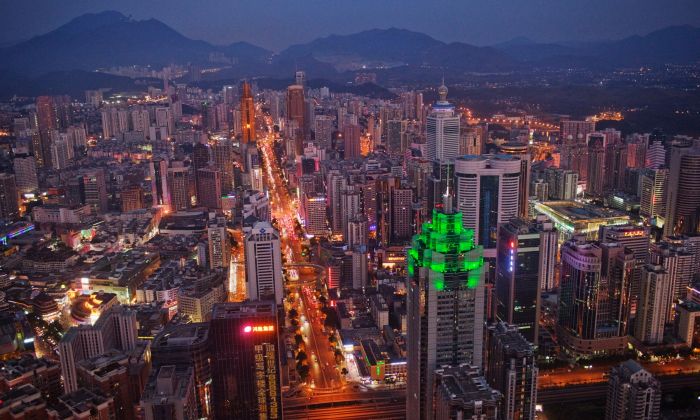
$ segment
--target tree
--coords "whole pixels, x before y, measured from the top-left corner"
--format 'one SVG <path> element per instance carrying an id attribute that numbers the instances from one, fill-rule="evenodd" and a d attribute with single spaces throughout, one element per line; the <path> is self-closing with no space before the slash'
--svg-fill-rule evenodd
<path id="1" fill-rule="evenodd" d="M 346 369 L 348 368 L 343 367 L 345 368 L 342 368 L 341 373 L 342 375 L 346 375 L 350 372 Z"/>
<path id="2" fill-rule="evenodd" d="M 331 344 L 335 344 L 337 342 L 337 338 L 333 335 L 330 335 L 329 337 L 329 341 Z"/>
<path id="3" fill-rule="evenodd" d="M 300 351 L 297 353 L 296 360 L 299 362 L 301 362 L 308 359 L 308 357 L 305 351 Z"/>
<path id="4" fill-rule="evenodd" d="M 297 327 L 299 325 L 299 321 L 296 319 L 291 319 L 290 323 L 295 327 Z"/>
<path id="5" fill-rule="evenodd" d="M 297 368 L 297 372 L 300 376 L 301 380 L 305 383 L 307 379 L 309 374 L 309 366 L 307 365 L 298 365 Z"/>
<path id="6" fill-rule="evenodd" d="M 294 338 L 297 346 L 298 346 L 305 342 L 304 341 L 303 336 L 300 334 L 296 334 Z"/>
<path id="7" fill-rule="evenodd" d="M 293 308 L 291 310 L 290 308 L 289 314 L 288 312 L 290 318 L 293 319 L 297 318 L 298 316 L 299 315 L 297 310 Z"/>
<path id="8" fill-rule="evenodd" d="M 325 306 L 325 305 L 327 302 L 327 298 L 323 295 L 321 295 L 318 300 Z"/>
<path id="9" fill-rule="evenodd" d="M 343 354 L 341 350 L 340 349 L 336 349 L 334 353 L 335 355 L 335 359 L 337 364 L 341 363 L 343 360 Z"/>

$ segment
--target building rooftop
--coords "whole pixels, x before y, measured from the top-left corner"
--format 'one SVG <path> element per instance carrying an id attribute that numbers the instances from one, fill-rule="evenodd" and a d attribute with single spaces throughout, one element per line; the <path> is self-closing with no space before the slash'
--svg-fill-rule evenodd
<path id="1" fill-rule="evenodd" d="M 212 314 L 212 320 L 219 319 L 243 319 L 263 315 L 276 316 L 276 305 L 272 302 L 246 302 L 244 303 L 221 303 L 215 305 Z"/>

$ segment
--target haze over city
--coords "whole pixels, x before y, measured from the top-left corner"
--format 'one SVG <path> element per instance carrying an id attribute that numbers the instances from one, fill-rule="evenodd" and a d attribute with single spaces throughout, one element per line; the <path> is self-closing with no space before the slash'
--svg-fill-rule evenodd
<path id="1" fill-rule="evenodd" d="M 700 412 L 700 4 L 695 1 L 472 1 L 129 1 L 0 2 L 0 410 L 0 419 L 194 420 L 198 419 L 619 420 L 694 419 Z"/>

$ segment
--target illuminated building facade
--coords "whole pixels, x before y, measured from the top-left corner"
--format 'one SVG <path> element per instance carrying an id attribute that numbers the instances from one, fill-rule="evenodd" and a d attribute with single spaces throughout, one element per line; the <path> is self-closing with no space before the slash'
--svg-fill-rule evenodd
<path id="1" fill-rule="evenodd" d="M 482 359 L 484 304 L 483 266 L 483 247 L 475 245 L 474 231 L 464 227 L 461 213 L 452 211 L 451 198 L 446 193 L 444 212 L 433 210 L 432 221 L 423 224 L 421 233 L 415 236 L 408 252 L 408 280 L 407 305 L 408 327 L 407 343 L 408 353 L 407 414 L 409 419 L 433 419 L 433 386 L 436 368 L 446 365 L 456 366 L 465 363 L 481 367 Z"/>
<path id="2" fill-rule="evenodd" d="M 559 241 L 563 242 L 575 236 L 581 235 L 585 235 L 587 239 L 593 240 L 597 239 L 600 226 L 619 225 L 629 224 L 629 215 L 612 209 L 607 209 L 572 201 L 550 201 L 542 203 L 535 203 L 535 209 L 538 214 L 543 214 L 553 221 L 555 226 L 560 232 Z"/>
<path id="3" fill-rule="evenodd" d="M 255 106 L 250 84 L 245 80 L 242 85 L 242 91 L 240 108 L 241 112 L 242 143 L 254 142 L 256 140 L 255 117 Z"/>
<path id="4" fill-rule="evenodd" d="M 215 305 L 210 326 L 210 341 L 212 368 L 213 417 L 217 419 L 282 419 L 277 327 L 278 323 L 276 304 L 269 302 L 254 302 L 252 303 L 227 303 Z"/>

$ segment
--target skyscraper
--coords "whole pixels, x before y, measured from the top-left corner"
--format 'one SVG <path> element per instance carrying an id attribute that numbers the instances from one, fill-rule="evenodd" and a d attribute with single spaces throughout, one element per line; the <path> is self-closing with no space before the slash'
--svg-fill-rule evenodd
<path id="1" fill-rule="evenodd" d="M 408 354 L 407 413 L 408 419 L 433 419 L 433 388 L 436 368 L 446 365 L 456 366 L 465 363 L 481 367 L 482 357 L 484 306 L 483 266 L 482 247 L 476 245 L 473 230 L 464 227 L 460 213 L 453 212 L 448 189 L 444 211 L 433 210 L 432 221 L 424 224 L 421 233 L 413 238 L 412 247 L 408 250 L 407 309 L 408 323 L 407 346 Z"/>
<path id="2" fill-rule="evenodd" d="M 626 346 L 630 307 L 630 286 L 636 261 L 632 251 L 617 243 L 583 242 L 572 239 L 561 246 L 561 273 L 560 296 L 557 324 L 557 330 L 560 342 L 566 351 L 574 357 L 589 357 L 594 354 L 611 354 L 623 351 Z"/>
<path id="3" fill-rule="evenodd" d="M 660 408 L 661 404 L 661 385 L 649 372 L 645 370 L 634 360 L 629 360 L 613 368 L 609 374 L 607 396 L 605 407 L 605 420 L 656 420 L 661 418 Z"/>
<path id="4" fill-rule="evenodd" d="M 245 255 L 246 289 L 247 297 L 251 300 L 269 300 L 281 304 L 283 297 L 282 272 L 280 241 L 278 232 L 267 222 L 257 222 L 246 236 L 244 240 L 245 246 Z"/>
<path id="5" fill-rule="evenodd" d="M 305 111 L 304 86 L 296 84 L 288 87 L 287 92 L 286 111 L 288 120 L 296 122 L 298 131 L 295 136 L 296 154 L 300 157 L 303 153 L 303 143 L 306 131 Z"/>
<path id="6" fill-rule="evenodd" d="M 491 388 L 485 378 L 480 375 L 480 368 L 464 364 L 457 367 L 448 366 L 442 367 L 435 372 L 435 389 L 433 393 L 435 397 L 435 405 L 434 420 L 466 419 L 497 420 L 501 418 L 503 403 L 503 394 Z"/>
<path id="7" fill-rule="evenodd" d="M 209 258 L 209 267 L 213 270 L 218 269 L 227 270 L 229 266 L 231 258 L 230 244 L 230 240 L 226 225 L 226 221 L 224 217 L 217 217 L 208 221 L 207 231 Z"/>
<path id="8" fill-rule="evenodd" d="M 35 157 L 33 155 L 25 154 L 16 154 L 13 159 L 13 169 L 15 174 L 16 180 L 17 191 L 20 195 L 34 192 L 38 189 L 37 164 Z"/>
<path id="9" fill-rule="evenodd" d="M 672 146 L 671 153 L 666 200 L 666 218 L 663 231 L 666 236 L 697 232 L 700 222 L 700 194 L 696 193 L 700 190 L 700 148 L 685 144 Z"/>
<path id="10" fill-rule="evenodd" d="M 459 153 L 460 139 L 460 117 L 455 115 L 454 106 L 446 100 L 448 90 L 444 83 L 438 88 L 439 100 L 433 105 L 431 114 L 427 117 L 426 126 L 427 154 L 427 158 L 433 160 L 444 160 L 453 159 L 457 157 Z"/>
<path id="11" fill-rule="evenodd" d="M 475 231 L 475 238 L 478 244 L 493 251 L 484 255 L 494 257 L 497 238 L 497 231 L 498 225 L 506 222 L 518 215 L 521 161 L 518 157 L 502 155 L 483 155 L 481 156 L 463 156 L 455 159 L 455 169 L 457 209 L 462 213 L 464 227 Z"/>
<path id="12" fill-rule="evenodd" d="M 99 213 L 103 213 L 107 212 L 109 203 L 108 200 L 107 187 L 104 169 L 100 169 L 88 170 L 82 177 L 82 183 L 84 191 L 85 201 L 83 202 L 92 206 L 94 212 Z"/>
<path id="13" fill-rule="evenodd" d="M 177 420 L 194 420 L 201 417 L 197 415 L 195 380 L 192 368 L 187 366 L 180 367 L 176 365 L 166 365 L 154 370 L 153 374 L 145 388 L 139 405 L 143 412 L 143 419 L 150 420 L 172 419 Z"/>
<path id="14" fill-rule="evenodd" d="M 533 345 L 520 334 L 518 327 L 501 322 L 488 327 L 487 334 L 488 351 L 485 375 L 491 387 L 504 395 L 502 418 L 511 420 L 534 420 L 537 397 L 537 389 L 538 369 L 536 365 L 536 357 Z"/>
<path id="15" fill-rule="evenodd" d="M 250 84 L 245 80 L 242 85 L 242 91 L 240 109 L 241 113 L 242 141 L 243 143 L 256 142 L 255 112 L 255 105 Z"/>
<path id="16" fill-rule="evenodd" d="M 36 100 L 36 107 L 39 136 L 39 147 L 34 150 L 35 155 L 37 158 L 37 164 L 42 167 L 52 167 L 51 152 L 51 131 L 58 128 L 58 122 L 55 105 L 53 98 L 49 96 L 39 96 Z"/>
<path id="17" fill-rule="evenodd" d="M 560 122 L 560 134 L 563 142 L 580 141 L 585 140 L 587 135 L 595 131 L 595 121 L 585 121 L 565 120 Z"/>
<path id="18" fill-rule="evenodd" d="M 13 221 L 19 217 L 18 197 L 16 185 L 15 175 L 6 173 L 0 173 L 0 218 L 7 221 Z"/>
<path id="19" fill-rule="evenodd" d="M 132 211 L 144 208 L 144 193 L 142 188 L 138 185 L 127 185 L 120 191 L 121 205 L 121 210 L 123 213 Z"/>
<path id="20" fill-rule="evenodd" d="M 344 159 L 355 159 L 361 157 L 361 148 L 360 141 L 361 129 L 359 125 L 355 124 L 348 124 L 344 126 L 343 134 L 344 146 Z"/>
<path id="21" fill-rule="evenodd" d="M 554 265 L 556 261 L 557 233 L 550 222 L 543 220 L 539 222 L 522 219 L 514 219 L 499 227 L 497 247 L 497 265 L 495 286 L 496 308 L 496 315 L 499 320 L 515 326 L 529 342 L 537 344 L 540 313 L 540 294 L 543 284 L 553 283 L 554 275 Z"/>
<path id="22" fill-rule="evenodd" d="M 153 206 L 156 207 L 162 207 L 169 211 L 170 209 L 171 199 L 170 198 L 168 181 L 167 177 L 168 173 L 168 161 L 164 159 L 153 159 L 149 164 L 151 183 L 151 190 Z"/>
<path id="23" fill-rule="evenodd" d="M 634 335 L 639 341 L 649 344 L 659 344 L 663 342 L 664 330 L 665 325 L 669 322 L 669 317 L 673 302 L 673 280 L 663 266 L 650 264 L 645 266 L 642 272 L 639 303 L 637 313 L 635 320 L 635 328 Z"/>
<path id="24" fill-rule="evenodd" d="M 606 173 L 605 160 L 605 136 L 599 133 L 592 133 L 588 135 L 587 143 L 588 147 L 588 165 L 587 194 L 600 197 L 604 194 L 605 178 L 611 175 Z"/>
<path id="25" fill-rule="evenodd" d="M 333 117 L 326 115 L 315 115 L 315 127 L 314 129 L 315 141 L 320 148 L 324 149 L 328 149 L 331 144 L 331 138 L 333 130 Z"/>
<path id="26" fill-rule="evenodd" d="M 209 166 L 198 170 L 196 179 L 197 187 L 197 200 L 199 205 L 212 209 L 216 209 L 221 208 L 222 187 L 221 180 L 221 172 L 213 166 Z"/>
<path id="27" fill-rule="evenodd" d="M 176 212 L 188 209 L 191 205 L 190 194 L 190 175 L 191 169 L 182 165 L 168 168 L 167 173 L 167 183 L 170 196 L 170 210 Z"/>
<path id="28" fill-rule="evenodd" d="M 391 188 L 391 242 L 399 244 L 408 241 L 414 233 L 412 220 L 413 190 L 407 187 Z"/>
<path id="29" fill-rule="evenodd" d="M 250 419 L 282 419 L 282 414 L 279 361 L 279 350 L 277 330 L 278 324 L 276 304 L 263 302 L 251 302 L 249 303 L 224 303 L 215 305 L 212 315 L 210 330 L 212 373 L 213 417 L 219 420 Z"/>
<path id="30" fill-rule="evenodd" d="M 669 170 L 665 168 L 657 169 L 646 169 L 641 172 L 640 214 L 649 218 L 655 225 L 660 226 L 660 221 L 663 221 L 666 214 L 666 199 L 667 181 Z"/>

